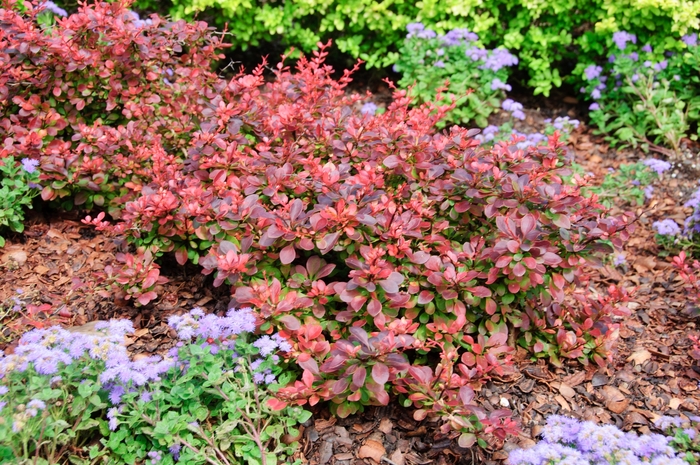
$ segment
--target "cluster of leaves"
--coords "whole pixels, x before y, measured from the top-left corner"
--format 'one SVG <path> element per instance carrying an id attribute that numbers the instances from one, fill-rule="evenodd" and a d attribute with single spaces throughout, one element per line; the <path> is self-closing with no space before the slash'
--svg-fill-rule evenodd
<path id="1" fill-rule="evenodd" d="M 484 148 L 474 137 L 478 131 L 455 127 L 440 133 L 434 129 L 454 106 L 415 105 L 404 91 L 396 91 L 387 112 L 377 116 L 353 111 L 361 97 L 345 93 L 351 71 L 336 81 L 325 62 L 325 47 L 310 60 L 300 58 L 295 72 L 279 64 L 270 83 L 263 78 L 263 66 L 224 81 L 209 71 L 220 44 L 202 24 L 167 23 L 154 16 L 149 24 L 137 25 L 122 4 L 97 4 L 59 21 L 50 32 L 38 29 L 32 8 L 25 14 L 1 9 L 3 65 L 0 92 L 5 92 L 3 135 L 12 139 L 11 150 L 25 150 L 41 162 L 44 197 L 84 205 L 103 205 L 116 222 L 88 219 L 100 229 L 123 235 L 139 250 L 174 253 L 179 264 L 192 261 L 214 276 L 214 285 L 232 285 L 232 306 L 254 306 L 266 333 L 278 329 L 293 345 L 287 356 L 304 368 L 302 377 L 282 390 L 275 408 L 329 400 L 339 415 L 347 415 L 368 405 L 386 405 L 392 393 L 418 408 L 416 415 L 443 414 L 463 446 L 473 443 L 481 430 L 501 438 L 515 427 L 507 412 L 481 410 L 474 393 L 490 377 L 508 375 L 516 345 L 560 365 L 564 358 L 606 364 L 619 327 L 613 317 L 626 314 L 626 292 L 613 287 L 601 294 L 590 293 L 585 266 L 596 262 L 595 254 L 621 246 L 630 232 L 629 217 L 613 217 L 595 196 L 584 197 L 580 185 L 565 184 L 564 147 L 556 132 L 544 145 L 519 147 L 522 137 Z"/>
<path id="2" fill-rule="evenodd" d="M 455 123 L 473 123 L 482 128 L 488 125 L 487 119 L 493 112 L 498 110 L 505 97 L 505 90 L 510 90 L 511 86 L 507 84 L 509 74 L 508 67 L 517 64 L 518 60 L 504 49 L 489 51 L 479 45 L 477 35 L 464 29 L 455 29 L 440 37 L 433 31 L 418 23 L 408 25 L 408 34 L 399 51 L 399 58 L 393 69 L 403 74 L 398 86 L 409 89 L 409 93 L 417 103 L 438 101 L 443 104 L 449 104 L 454 98 L 456 106 L 446 117 L 447 121 Z"/>
<path id="3" fill-rule="evenodd" d="M 151 357 L 130 361 L 122 344 L 124 335 L 133 331 L 130 321 L 113 320 L 99 328 L 95 334 L 71 333 L 58 327 L 31 331 L 23 336 L 16 354 L 0 359 L 0 458 L 15 463 L 68 463 L 89 464 L 101 460 L 105 463 L 175 463 L 225 465 L 240 463 L 270 465 L 286 462 L 296 448 L 296 442 L 282 442 L 282 436 L 296 437 L 300 434 L 294 426 L 309 419 L 310 413 L 296 406 L 275 412 L 268 405 L 277 386 L 275 376 L 282 382 L 289 379 L 277 357 L 247 331 L 238 331 L 234 338 L 224 336 L 221 321 L 239 318 L 243 311 L 229 312 L 229 317 L 205 316 L 196 309 L 184 317 L 200 328 L 196 334 L 189 333 L 165 358 Z M 268 381 L 256 380 L 256 373 L 267 373 Z M 208 325 L 209 334 L 200 330 Z"/>
<path id="4" fill-rule="evenodd" d="M 557 0 L 542 2 L 515 0 L 499 0 L 484 2 L 453 0 L 438 2 L 382 2 L 371 0 L 313 0 L 280 2 L 227 0 L 175 0 L 166 3 L 149 0 L 139 0 L 136 5 L 147 12 L 157 10 L 171 14 L 177 18 L 208 17 L 232 32 L 234 45 L 243 49 L 275 41 L 310 52 L 320 40 L 334 39 L 342 51 L 368 62 L 368 66 L 388 66 L 400 60 L 398 50 L 403 38 L 403 32 L 409 23 L 421 21 L 441 34 L 456 28 L 467 28 L 479 34 L 486 46 L 520 50 L 521 68 L 530 75 L 529 85 L 537 93 L 548 95 L 552 87 L 561 85 L 567 62 L 577 62 L 582 55 L 589 62 L 601 56 L 613 32 L 625 29 L 656 46 L 665 45 L 672 34 L 683 34 L 697 29 L 700 4 L 697 0 L 678 2 L 651 2 L 643 0 L 597 2 L 592 0 Z"/>
<path id="5" fill-rule="evenodd" d="M 697 42 L 697 34 L 686 35 L 680 40 L 669 40 L 675 47 L 664 44 L 654 48 L 649 44 L 644 44 L 633 35 L 623 31 L 616 33 L 617 45 L 609 50 L 608 63 L 602 66 L 590 64 L 586 67 L 578 65 L 587 83 L 581 90 L 594 100 L 590 107 L 591 119 L 613 144 L 639 146 L 646 151 L 651 150 L 666 154 L 670 159 L 680 156 L 682 139 L 686 138 L 697 139 L 697 134 L 690 134 L 691 127 L 695 127 L 700 119 L 700 94 L 697 89 L 698 80 L 697 71 L 700 64 L 700 48 Z"/>
<path id="6" fill-rule="evenodd" d="M 149 249 L 144 252 L 135 255 L 128 253 L 120 253 L 116 255 L 116 261 L 121 264 L 116 268 L 111 265 L 107 265 L 99 278 L 106 285 L 107 289 L 97 292 L 107 298 L 118 291 L 123 292 L 125 300 L 133 299 L 136 305 L 145 305 L 157 298 L 156 285 L 166 283 L 168 279 L 160 275 L 160 268 Z"/>
<path id="7" fill-rule="evenodd" d="M 5 227 L 15 232 L 22 232 L 24 228 L 24 208 L 32 208 L 32 199 L 38 195 L 39 191 L 37 190 L 39 177 L 38 171 L 33 160 L 25 159 L 23 163 L 19 163 L 11 156 L 7 156 L 6 149 L 0 149 L 0 227 Z M 0 247 L 5 246 L 5 239 L 0 235 Z"/>
<path id="8" fill-rule="evenodd" d="M 584 190 L 596 195 L 602 204 L 612 208 L 615 204 L 620 205 L 620 200 L 628 204 L 636 206 L 642 206 L 648 198 L 652 195 L 653 189 L 652 183 L 658 179 L 658 175 L 646 165 L 642 162 L 621 164 L 617 170 L 611 170 L 603 179 L 599 185 L 587 187 Z M 577 173 L 584 174 L 581 166 L 577 165 Z"/>
<path id="9" fill-rule="evenodd" d="M 690 310 L 697 314 L 700 301 L 700 262 L 694 260 L 690 262 L 689 258 L 684 251 L 672 259 L 673 266 L 678 272 L 681 279 L 684 283 L 687 297 L 692 306 Z"/>

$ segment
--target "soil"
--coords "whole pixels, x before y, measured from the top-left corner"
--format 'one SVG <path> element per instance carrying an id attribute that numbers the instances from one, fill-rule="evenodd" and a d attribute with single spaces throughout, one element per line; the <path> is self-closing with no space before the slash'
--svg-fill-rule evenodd
<path id="1" fill-rule="evenodd" d="M 606 265 L 596 271 L 595 287 L 602 288 L 614 283 L 635 290 L 631 316 L 625 319 L 620 334 L 615 363 L 603 369 L 571 362 L 558 369 L 543 362 L 532 362 L 523 350 L 516 355 L 518 372 L 508 379 L 492 379 L 478 394 L 485 408 L 494 409 L 507 404 L 521 422 L 523 433 L 504 442 L 493 441 L 487 449 L 460 449 L 453 437 L 440 434 L 437 420 L 413 421 L 412 412 L 394 403 L 343 419 L 333 417 L 325 406 L 314 407 L 314 416 L 303 427 L 298 458 L 311 465 L 389 464 L 502 464 L 512 448 L 531 445 L 535 442 L 548 415 L 564 414 L 643 433 L 654 431 L 653 420 L 661 415 L 694 415 L 700 407 L 700 370 L 689 355 L 691 343 L 686 336 L 699 333 L 697 316 L 687 310 L 688 302 L 680 280 L 654 239 L 651 225 L 656 219 L 673 218 L 681 224 L 691 211 L 682 205 L 697 187 L 698 176 L 692 159 L 682 159 L 655 184 L 654 197 L 642 207 L 624 204 L 616 205 L 618 210 L 632 210 L 639 218 L 636 231 L 625 249 L 626 263 L 620 266 Z M 226 310 L 229 298 L 227 287 L 213 288 L 210 277 L 201 276 L 196 266 L 181 267 L 167 258 L 161 271 L 170 280 L 158 290 L 159 300 L 139 309 L 119 295 L 102 297 L 94 291 L 94 276 L 115 261 L 115 254 L 126 247 L 117 238 L 104 236 L 80 222 L 86 212 L 64 213 L 33 211 L 23 234 L 10 235 L 4 249 L 0 249 L 0 350 L 11 352 L 19 335 L 30 328 L 57 324 L 80 326 L 96 320 L 131 318 L 137 332 L 126 341 L 132 353 L 162 353 L 174 345 L 173 334 L 166 325 L 167 316 L 199 306 L 212 313 Z M 569 144 L 574 160 L 601 181 L 610 168 L 650 157 L 640 151 L 613 149 L 583 124 L 570 137 Z M 543 118 L 567 115 L 573 118 L 582 116 L 572 97 L 567 104 L 563 98 L 543 101 L 538 109 L 532 100 L 525 120 L 517 129 L 524 131 L 543 128 Z M 18 288 L 26 309 L 21 316 L 11 310 Z M 386 105 L 388 89 L 379 92 L 376 102 Z M 689 151 L 694 158 L 698 147 L 689 144 Z"/>

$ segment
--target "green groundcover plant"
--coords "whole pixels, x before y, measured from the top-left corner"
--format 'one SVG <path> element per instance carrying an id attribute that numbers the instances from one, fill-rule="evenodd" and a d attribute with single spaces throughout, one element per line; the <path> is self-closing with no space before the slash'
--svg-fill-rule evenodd
<path id="1" fill-rule="evenodd" d="M 93 463 L 206 464 L 262 464 L 291 463 L 290 455 L 296 448 L 296 443 L 284 444 L 282 435 L 299 436 L 295 426 L 311 417 L 309 412 L 293 406 L 277 412 L 269 406 L 273 392 L 291 378 L 276 353 L 291 350 L 291 346 L 277 335 L 254 337 L 255 317 L 250 309 L 229 310 L 225 316 L 207 315 L 198 307 L 185 314 L 170 317 L 169 324 L 181 340 L 165 357 L 151 356 L 131 359 L 123 344 L 124 336 L 133 332 L 131 321 L 120 320 L 98 323 L 95 335 L 73 332 L 57 327 L 33 330 L 24 335 L 14 353 L 0 358 L 0 459 L 18 464 Z"/>
<path id="2" fill-rule="evenodd" d="M 37 22 L 38 9 L 0 9 L 0 110 L 0 132 L 9 155 L 22 154 L 40 161 L 42 198 L 66 207 L 103 208 L 84 221 L 127 241 L 137 251 L 121 270 L 112 270 L 117 282 L 150 300 L 156 274 L 146 253 L 156 258 L 170 252 L 179 263 L 198 263 L 216 286 L 230 285 L 233 308 L 252 307 L 259 319 L 259 332 L 270 335 L 277 332 L 292 348 L 280 356 L 300 368 L 301 376 L 286 383 L 269 405 L 276 409 L 327 401 L 336 415 L 346 416 L 369 405 L 386 405 L 394 395 L 404 406 L 414 405 L 416 419 L 438 415 L 445 419 L 443 431 L 467 448 L 488 435 L 499 441 L 518 430 L 509 410 L 485 410 L 476 393 L 490 378 L 510 375 L 516 346 L 560 366 L 566 360 L 605 365 L 611 358 L 628 296 L 624 288 L 591 289 L 587 266 L 601 263 L 598 254 L 622 247 L 631 229 L 628 215 L 613 216 L 595 195 L 583 196 L 586 183 L 567 183 L 565 148 L 557 131 L 536 145 L 519 136 L 484 147 L 474 131 L 455 126 L 441 131 L 435 129 L 455 106 L 418 105 L 401 89 L 383 114 L 360 110 L 362 97 L 346 93 L 352 70 L 335 79 L 325 60 L 327 44 L 310 59 L 302 57 L 294 70 L 278 63 L 270 80 L 263 77 L 264 65 L 223 80 L 212 71 L 224 42 L 203 23 L 168 22 L 156 16 L 142 21 L 120 3 L 87 5 L 47 29 Z"/>
<path id="3" fill-rule="evenodd" d="M 39 194 L 38 188 L 39 174 L 37 167 L 40 164 L 38 160 L 24 158 L 18 164 L 13 157 L 0 155 L 0 227 L 4 227 L 16 232 L 22 232 L 24 228 L 24 208 L 32 208 L 32 199 Z M 4 246 L 6 240 L 0 235 L 0 247 Z"/>
<path id="4" fill-rule="evenodd" d="M 478 44 L 478 35 L 465 29 L 454 29 L 439 38 L 434 30 L 428 29 L 421 23 L 408 24 L 408 33 L 399 52 L 400 57 L 393 69 L 403 74 L 398 86 L 406 88 L 417 103 L 436 101 L 440 92 L 442 96 L 440 103 L 446 104 L 455 99 L 455 108 L 446 115 L 446 120 L 456 123 L 473 123 L 482 128 L 488 125 L 487 119 L 489 115 L 500 108 L 506 90 L 511 90 L 508 80 L 508 67 L 518 64 L 518 59 L 504 49 L 486 50 Z M 520 108 L 511 109 L 517 117 L 525 118 Z"/>
<path id="5" fill-rule="evenodd" d="M 635 35 L 625 31 L 613 34 L 614 47 L 610 49 L 608 62 L 603 65 L 591 64 L 587 66 L 578 65 L 587 84 L 580 90 L 593 100 L 590 106 L 591 119 L 613 144 L 629 145 L 663 153 L 672 158 L 681 156 L 681 143 L 684 138 L 697 139 L 697 133 L 692 133 L 690 128 L 696 128 L 700 117 L 700 97 L 697 72 L 699 68 L 700 52 L 696 33 L 684 35 L 680 41 L 669 38 L 664 46 L 653 47 L 648 43 L 643 44 Z"/>

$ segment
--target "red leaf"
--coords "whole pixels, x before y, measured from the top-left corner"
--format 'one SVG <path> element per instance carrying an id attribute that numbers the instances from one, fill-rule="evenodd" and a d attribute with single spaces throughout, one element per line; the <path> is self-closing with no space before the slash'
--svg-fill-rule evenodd
<path id="1" fill-rule="evenodd" d="M 291 263 L 295 260 L 296 256 L 296 252 L 294 246 L 295 245 L 290 244 L 282 249 L 280 253 L 280 260 L 283 265 L 287 265 Z"/>
<path id="2" fill-rule="evenodd" d="M 378 362 L 373 366 L 372 371 L 372 378 L 377 384 L 382 386 L 388 381 L 389 377 L 389 370 L 387 366 L 383 364 Z"/>

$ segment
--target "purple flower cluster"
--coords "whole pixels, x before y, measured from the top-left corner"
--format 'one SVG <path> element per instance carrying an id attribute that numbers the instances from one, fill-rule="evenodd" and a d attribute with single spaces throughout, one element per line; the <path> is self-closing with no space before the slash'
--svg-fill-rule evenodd
<path id="1" fill-rule="evenodd" d="M 614 259 L 613 262 L 614 266 L 618 266 L 622 265 L 626 263 L 626 259 L 624 255 L 625 254 L 616 254 Z"/>
<path id="2" fill-rule="evenodd" d="M 670 219 L 665 219 L 660 221 L 656 221 L 652 224 L 652 228 L 656 230 L 659 235 L 666 236 L 675 236 L 681 233 L 680 227 L 678 225 L 674 220 Z"/>
<path id="3" fill-rule="evenodd" d="M 508 84 L 503 82 L 498 78 L 494 78 L 492 82 L 491 83 L 491 90 L 502 90 L 511 91 L 512 89 L 511 85 Z"/>
<path id="4" fill-rule="evenodd" d="M 681 37 L 682 42 L 686 44 L 689 47 L 693 47 L 697 46 L 698 42 L 698 35 L 697 33 L 693 33 L 691 34 L 685 35 Z"/>
<path id="5" fill-rule="evenodd" d="M 489 142 L 493 140 L 495 136 L 499 131 L 498 127 L 494 125 L 490 125 L 481 130 L 481 133 L 476 135 L 475 138 L 476 139 L 483 143 Z"/>
<path id="6" fill-rule="evenodd" d="M 683 206 L 693 208 L 693 213 L 685 220 L 684 234 L 688 235 L 696 233 L 700 233 L 700 188 L 694 192 L 690 198 Z"/>
<path id="7" fill-rule="evenodd" d="M 635 44 L 638 42 L 636 36 L 625 31 L 618 31 L 613 34 L 613 41 L 617 46 L 619 50 L 624 50 L 628 42 Z"/>
<path id="8" fill-rule="evenodd" d="M 498 48 L 491 51 L 487 56 L 483 64 L 478 68 L 483 69 L 490 69 L 495 72 L 499 71 L 502 68 L 509 66 L 513 66 L 518 64 L 518 58 L 503 48 Z"/>
<path id="9" fill-rule="evenodd" d="M 504 100 L 501 104 L 501 108 L 511 113 L 511 116 L 517 119 L 523 120 L 525 119 L 525 115 L 523 111 L 523 107 L 521 103 L 516 102 L 509 98 Z"/>
<path id="10" fill-rule="evenodd" d="M 378 107 L 375 103 L 371 102 L 366 102 L 362 107 L 360 111 L 362 115 L 375 115 L 377 110 L 378 110 Z"/>
<path id="11" fill-rule="evenodd" d="M 251 332 L 255 331 L 255 317 L 252 312 L 252 308 L 243 308 L 239 310 L 233 309 L 229 310 L 225 317 L 220 317 L 213 314 L 209 314 L 205 315 L 203 309 L 196 307 L 189 312 L 181 316 L 176 315 L 172 316 L 168 319 L 168 325 L 178 333 L 178 337 L 182 340 L 189 341 L 194 337 L 204 339 L 216 339 L 225 338 L 245 332 Z"/>
<path id="12" fill-rule="evenodd" d="M 611 425 L 597 425 L 591 422 L 578 420 L 560 415 L 554 415 L 549 417 L 543 431 L 543 440 L 530 449 L 520 449 L 512 451 L 509 456 L 510 465 L 548 465 L 552 464 L 581 465 L 618 463 L 632 465 L 650 464 L 655 465 L 686 465 L 685 461 L 680 458 L 669 444 L 670 438 L 657 434 L 652 434 L 639 436 L 634 433 L 626 433 Z"/>
<path id="13" fill-rule="evenodd" d="M 599 77 L 603 70 L 601 66 L 593 65 L 589 65 L 584 71 L 587 80 L 591 80 L 595 79 Z"/>
<path id="14" fill-rule="evenodd" d="M 466 42 L 474 42 L 478 40 L 478 35 L 464 28 L 458 28 L 450 31 L 443 36 L 440 37 L 440 39 L 444 45 L 449 46 L 455 46 L 460 45 Z"/>
<path id="15" fill-rule="evenodd" d="M 49 11 L 55 15 L 63 17 L 69 16 L 66 10 L 62 8 L 61 8 L 52 1 L 48 0 L 39 5 L 39 6 L 45 8 L 46 11 Z"/>
<path id="16" fill-rule="evenodd" d="M 424 25 L 419 22 L 411 23 L 407 25 L 408 34 L 407 34 L 406 38 L 416 37 L 422 39 L 431 39 L 437 37 L 437 34 L 431 29 L 426 29 Z"/>
<path id="17" fill-rule="evenodd" d="M 34 173 L 39 165 L 39 160 L 26 158 L 23 158 L 21 161 L 22 166 L 25 171 L 30 174 Z"/>
<path id="18" fill-rule="evenodd" d="M 652 158 L 643 161 L 643 164 L 650 168 L 652 171 L 656 172 L 657 175 L 661 176 L 663 173 L 671 168 L 671 163 L 661 160 Z"/>
<path id="19" fill-rule="evenodd" d="M 262 336 L 252 344 L 254 347 L 258 348 L 262 357 L 266 357 L 274 352 L 278 349 L 284 352 L 288 352 L 292 350 L 291 345 L 282 337 L 278 334 L 273 334 L 272 337 L 265 335 Z"/>
<path id="20" fill-rule="evenodd" d="M 130 321 L 123 320 L 113 320 L 108 323 L 103 322 L 95 327 L 101 334 L 95 335 L 90 335 L 67 331 L 59 326 L 55 326 L 47 329 L 35 329 L 24 334 L 13 354 L 0 358 L 0 380 L 10 372 L 25 372 L 31 363 L 37 373 L 44 375 L 55 374 L 62 365 L 66 365 L 87 355 L 91 358 L 105 361 L 111 358 L 119 356 L 126 356 L 126 350 L 122 343 L 125 334 L 133 332 L 133 327 Z"/>

